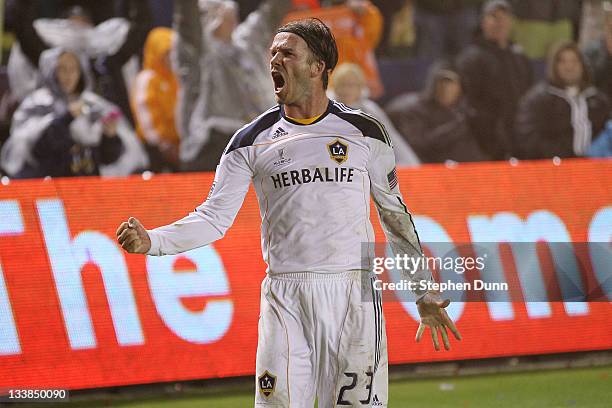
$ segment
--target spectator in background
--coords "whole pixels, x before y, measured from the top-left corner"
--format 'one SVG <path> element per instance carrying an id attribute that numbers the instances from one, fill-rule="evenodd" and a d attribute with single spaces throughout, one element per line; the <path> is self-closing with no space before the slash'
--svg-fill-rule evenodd
<path id="1" fill-rule="evenodd" d="M 144 142 L 149 154 L 150 167 L 154 172 L 171 171 L 177 171 L 179 167 L 178 153 L 179 145 L 179 137 L 175 124 L 175 115 L 178 87 L 177 81 L 170 62 L 170 54 L 175 34 L 170 28 L 158 27 L 150 32 L 145 45 L 143 63 L 143 69 L 136 78 L 132 101 L 133 111 L 137 126 L 138 135 Z"/>
<path id="2" fill-rule="evenodd" d="M 367 87 L 365 77 L 363 71 L 358 65 L 350 63 L 344 63 L 337 67 L 333 72 L 330 83 L 330 98 L 349 106 L 360 110 L 377 118 L 384 126 L 392 142 L 397 165 L 402 166 L 415 166 L 421 163 L 412 149 L 395 128 L 383 110 L 374 102 L 367 98 Z"/>
<path id="3" fill-rule="evenodd" d="M 484 4 L 481 20 L 481 33 L 472 44 L 458 56 L 457 63 L 460 75 L 462 79 L 469 109 L 469 123 L 482 151 L 492 160 L 503 160 L 511 157 L 515 150 L 513 131 L 517 105 L 522 95 L 528 90 L 532 83 L 532 71 L 530 63 L 518 47 L 509 40 L 512 27 L 512 11 L 508 2 L 501 0 L 491 0 Z"/>
<path id="4" fill-rule="evenodd" d="M 44 85 L 26 98 L 14 115 L 10 137 L 2 149 L 0 158 L 3 169 L 11 176 L 19 178 L 52 176 L 56 177 L 98 175 L 126 175 L 136 169 L 147 165 L 145 154 L 128 122 L 124 118 L 118 107 L 91 92 L 91 76 L 86 58 L 60 48 L 43 51 L 40 58 L 40 70 Z"/>
<path id="5" fill-rule="evenodd" d="M 581 12 L 581 5 L 579 1 L 573 0 L 511 0 L 515 16 L 513 38 L 516 43 L 522 46 L 525 53 L 530 59 L 543 59 L 548 55 L 551 47 L 562 41 L 569 41 L 575 38 Z"/>
<path id="6" fill-rule="evenodd" d="M 235 2 L 228 0 L 203 0 L 200 7 L 197 0 L 182 0 L 175 2 L 173 26 L 178 35 L 176 50 L 177 73 L 179 81 L 179 132 L 181 136 L 180 157 L 182 168 L 189 171 L 214 170 L 223 150 L 234 132 L 262 112 L 275 104 L 272 82 L 269 71 L 269 47 L 276 30 L 292 3 L 284 0 L 269 0 L 262 2 L 258 9 L 250 14 L 244 22 L 238 25 L 238 10 Z"/>
<path id="7" fill-rule="evenodd" d="M 94 85 L 100 94 L 120 107 L 131 122 L 132 120 L 127 89 L 131 80 L 124 78 L 124 71 L 138 72 L 137 56 L 142 48 L 150 27 L 151 15 L 147 1 L 135 0 L 127 0 L 120 2 L 124 5 L 125 17 L 114 16 L 112 12 L 116 2 L 68 1 L 60 3 L 67 7 L 60 10 L 61 18 L 38 18 L 39 13 L 33 0 L 19 0 L 11 3 L 11 12 L 17 43 L 12 49 L 8 64 L 8 71 L 11 88 L 18 100 L 22 99 L 36 88 L 40 80 L 36 69 L 40 55 L 46 49 L 52 47 L 61 47 L 87 55 L 91 62 L 95 81 Z"/>
<path id="8" fill-rule="evenodd" d="M 406 140 L 415 150 L 421 161 L 428 163 L 441 163 L 449 160 L 461 162 L 466 161 L 481 161 L 487 159 L 472 134 L 468 123 L 462 96 L 461 81 L 457 72 L 453 67 L 445 63 L 438 63 L 431 67 L 425 89 L 420 95 L 412 94 L 401 95 L 390 102 L 386 109 L 391 119 Z"/>
<path id="9" fill-rule="evenodd" d="M 446 57 L 455 56 L 469 44 L 478 25 L 479 8 L 484 0 L 415 0 L 416 47 L 418 56 L 435 59 Z"/>
<path id="10" fill-rule="evenodd" d="M 583 57 L 575 43 L 566 41 L 554 49 L 548 61 L 548 73 L 546 82 L 536 85 L 522 100 L 518 112 L 516 129 L 521 152 L 520 157 L 528 159 L 585 156 L 589 149 L 593 138 L 603 130 L 606 122 L 610 115 L 610 104 L 606 96 L 592 85 L 591 78 Z"/>
<path id="11" fill-rule="evenodd" d="M 313 17 L 320 18 L 332 31 L 337 43 L 339 54 L 339 65 L 345 62 L 355 63 L 361 67 L 365 74 L 370 96 L 377 99 L 385 92 L 380 78 L 374 52 L 381 38 L 384 23 L 380 11 L 368 0 L 348 0 L 334 2 L 336 6 L 318 9 L 314 11 L 295 11 L 286 16 L 285 22 L 293 21 Z"/>
<path id="12" fill-rule="evenodd" d="M 606 94 L 612 102 L 612 2 L 605 1 L 603 7 L 605 14 L 605 22 L 603 35 L 600 39 L 595 41 L 586 47 L 585 52 L 586 57 L 594 78 L 595 85 Z"/>
<path id="13" fill-rule="evenodd" d="M 605 16 L 604 7 L 605 3 L 609 3 L 609 0 L 581 0 L 582 8 L 579 26 L 579 47 L 584 48 L 595 41 L 599 40 L 602 36 L 604 31 L 604 22 Z"/>

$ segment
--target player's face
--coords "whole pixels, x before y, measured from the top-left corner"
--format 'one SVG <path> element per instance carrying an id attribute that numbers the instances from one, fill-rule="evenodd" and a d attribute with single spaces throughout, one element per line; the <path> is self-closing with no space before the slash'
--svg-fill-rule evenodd
<path id="1" fill-rule="evenodd" d="M 275 37 L 270 49 L 271 55 L 270 65 L 271 73 L 274 84 L 274 91 L 277 102 L 284 104 L 290 104 L 298 102 L 309 95 L 312 86 L 313 72 L 311 68 L 313 63 L 311 52 L 306 42 L 300 36 L 290 33 L 279 33 Z"/>
<path id="2" fill-rule="evenodd" d="M 568 49 L 563 51 L 559 54 L 556 67 L 558 76 L 565 85 L 570 86 L 578 85 L 581 81 L 583 76 L 583 69 L 582 64 L 578 56 L 574 50 Z"/>

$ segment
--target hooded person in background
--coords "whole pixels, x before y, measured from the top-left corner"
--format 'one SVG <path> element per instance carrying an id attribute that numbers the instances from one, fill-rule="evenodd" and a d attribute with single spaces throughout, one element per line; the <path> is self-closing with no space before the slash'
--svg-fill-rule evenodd
<path id="1" fill-rule="evenodd" d="M 136 78 L 132 100 L 132 106 L 138 134 L 145 144 L 150 157 L 151 169 L 156 172 L 169 171 L 175 171 L 179 169 L 178 152 L 180 139 L 176 127 L 175 113 L 177 102 L 178 83 L 170 62 L 170 54 L 175 35 L 172 30 L 164 27 L 157 27 L 150 32 L 145 44 L 143 69 Z"/>
<path id="2" fill-rule="evenodd" d="M 343 63 L 334 70 L 331 77 L 329 94 L 331 99 L 335 99 L 340 102 L 350 107 L 359 109 L 366 113 L 375 117 L 383 124 L 392 142 L 397 166 L 416 166 L 420 164 L 420 160 L 410 146 L 399 133 L 385 113 L 378 105 L 367 97 L 368 90 L 365 75 L 359 65 L 351 63 Z"/>
<path id="3" fill-rule="evenodd" d="M 610 104 L 605 94 L 593 86 L 591 76 L 583 56 L 575 43 L 565 42 L 558 45 L 551 53 L 548 63 L 548 75 L 546 81 L 537 85 L 526 94 L 519 107 L 516 128 L 521 153 L 519 157 L 527 159 L 535 159 L 584 156 L 588 154 L 593 139 L 603 130 L 610 115 Z"/>
<path id="4" fill-rule="evenodd" d="M 55 177 L 97 175 L 126 175 L 147 165 L 146 156 L 135 134 L 117 106 L 91 92 L 91 76 L 86 59 L 72 52 L 59 48 L 43 51 L 40 58 L 40 69 L 43 85 L 24 100 L 14 115 L 10 137 L 3 147 L 0 155 L 2 167 L 10 176 L 18 178 L 51 176 Z"/>
<path id="5" fill-rule="evenodd" d="M 406 140 L 415 150 L 419 158 L 425 163 L 442 163 L 448 160 L 460 162 L 488 160 L 488 158 L 481 150 L 469 127 L 467 116 L 467 109 L 463 95 L 460 77 L 455 68 L 443 61 L 432 66 L 429 72 L 425 88 L 420 95 L 414 94 L 401 95 L 390 102 L 386 109 L 389 116 L 395 125 Z"/>
<path id="6" fill-rule="evenodd" d="M 182 0 L 175 2 L 173 26 L 178 35 L 175 59 L 179 85 L 179 132 L 181 136 L 180 157 L 183 170 L 192 171 L 214 170 L 221 154 L 232 134 L 241 127 L 275 104 L 273 94 L 269 91 L 274 88 L 269 73 L 268 48 L 281 21 L 291 6 L 291 2 L 284 0 L 266 0 L 239 25 L 237 3 L 230 0 Z"/>

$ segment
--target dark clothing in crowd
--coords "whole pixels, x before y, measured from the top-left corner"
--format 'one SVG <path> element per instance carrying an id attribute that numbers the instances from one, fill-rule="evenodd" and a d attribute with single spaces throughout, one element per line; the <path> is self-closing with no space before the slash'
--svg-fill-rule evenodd
<path id="1" fill-rule="evenodd" d="M 117 52 L 113 54 L 96 60 L 94 64 L 94 73 L 97 83 L 98 92 L 106 99 L 119 106 L 121 110 L 127 114 L 130 122 L 134 123 L 132 115 L 128 92 L 123 76 L 122 69 L 124 65 L 135 55 L 142 55 L 142 50 L 148 34 L 151 28 L 152 16 L 147 1 L 137 0 L 131 0 L 123 4 L 124 17 L 130 21 L 131 25 L 126 38 L 125 42 Z"/>
<path id="2" fill-rule="evenodd" d="M 469 110 L 469 122 L 473 132 L 483 152 L 493 160 L 502 160 L 511 157 L 517 149 L 513 136 L 513 128 L 518 102 L 521 97 L 530 87 L 533 81 L 532 70 L 529 60 L 525 57 L 517 46 L 511 45 L 504 49 L 491 42 L 479 38 L 459 55 L 457 62 L 458 67 L 463 83 Z"/>
<path id="3" fill-rule="evenodd" d="M 585 49 L 584 53 L 592 73 L 595 86 L 605 93 L 611 102 L 612 100 L 612 53 L 609 52 L 604 39 L 603 39 L 592 44 Z"/>
<path id="4" fill-rule="evenodd" d="M 586 155 L 591 143 L 604 128 L 610 113 L 610 104 L 606 96 L 594 87 L 589 87 L 573 96 L 566 90 L 545 83 L 536 86 L 526 94 L 520 105 L 517 120 L 516 130 L 521 152 L 519 157 L 527 159 L 536 159 L 551 158 L 557 156 L 563 158 L 581 156 Z"/>
<path id="5" fill-rule="evenodd" d="M 456 55 L 469 44 L 478 23 L 479 8 L 483 0 L 416 0 L 415 7 L 416 42 L 417 54 L 422 57 L 437 58 L 452 56 Z"/>
<path id="6" fill-rule="evenodd" d="M 471 161 L 481 161 L 486 160 L 486 156 L 481 152 L 480 148 L 471 134 L 465 113 L 460 109 L 448 109 L 431 100 L 426 100 L 421 96 L 413 94 L 399 96 L 387 106 L 387 113 L 399 131 L 417 154 L 420 160 L 425 163 L 442 163 L 448 160 L 460 162 Z"/>
<path id="7" fill-rule="evenodd" d="M 383 17 L 384 22 L 382 35 L 377 49 L 377 54 L 382 55 L 387 55 L 391 46 L 389 39 L 390 40 L 391 29 L 393 25 L 393 18 L 398 11 L 403 7 L 407 0 L 372 0 L 372 2 L 379 10 Z"/>
<path id="8" fill-rule="evenodd" d="M 6 4 L 5 16 L 6 24 L 5 29 L 14 33 L 17 40 L 20 44 L 23 52 L 33 66 L 37 68 L 40 55 L 44 50 L 48 48 L 44 42 L 37 34 L 33 26 L 33 21 L 40 16 L 41 12 L 38 2 L 31 0 L 8 0 Z"/>
<path id="9" fill-rule="evenodd" d="M 118 136 L 110 137 L 102 133 L 100 145 L 90 146 L 82 145 L 74 141 L 70 134 L 70 125 L 75 118 L 68 112 L 54 119 L 43 133 L 35 145 L 32 152 L 34 159 L 38 161 L 40 169 L 44 169 L 44 174 L 33 174 L 32 177 L 41 177 L 46 176 L 59 177 L 100 175 L 99 164 L 110 164 L 114 162 L 120 157 L 123 148 L 121 140 Z"/>
<path id="10" fill-rule="evenodd" d="M 412 94 L 402 95 L 396 98 L 389 103 L 386 110 L 390 118 L 400 133 L 414 150 L 422 162 L 431 163 L 440 163 L 450 160 L 461 162 L 466 161 L 480 161 L 488 159 L 482 152 L 472 133 L 467 120 L 466 105 L 460 99 L 454 107 L 447 107 L 438 103 L 435 96 L 440 81 L 447 81 L 443 74 L 447 68 L 444 64 L 433 65 L 430 70 L 424 91 L 420 94 Z"/>

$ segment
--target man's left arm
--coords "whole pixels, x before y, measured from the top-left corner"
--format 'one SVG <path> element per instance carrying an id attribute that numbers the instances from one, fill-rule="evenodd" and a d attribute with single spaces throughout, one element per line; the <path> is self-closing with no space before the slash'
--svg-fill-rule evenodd
<path id="1" fill-rule="evenodd" d="M 370 142 L 370 156 L 368 168 L 371 190 L 371 195 L 378 211 L 380 222 L 394 254 L 405 254 L 412 258 L 425 256 L 411 215 L 403 201 L 399 188 L 399 184 L 392 146 L 384 128 L 380 124 L 381 134 L 378 139 L 368 138 Z M 446 328 L 450 329 L 457 339 L 461 339 L 460 334 L 444 309 L 451 301 L 442 300 L 437 292 L 419 289 L 420 285 L 416 285 L 417 306 L 422 320 L 417 331 L 416 340 L 420 340 L 427 326 L 431 329 L 432 340 L 436 351 L 440 349 L 438 337 L 438 331 L 442 338 L 445 349 L 451 349 Z M 433 281 L 431 273 L 428 269 L 422 269 L 415 271 L 402 271 L 403 277 L 413 282 L 428 281 Z"/>

